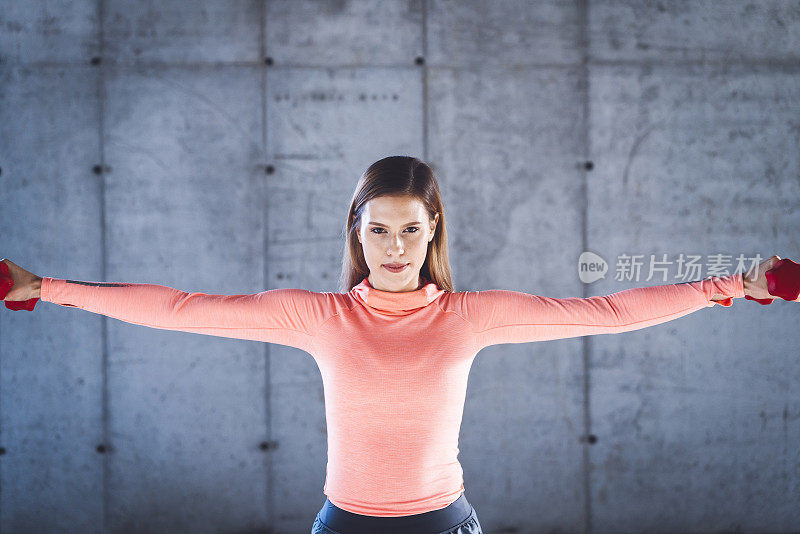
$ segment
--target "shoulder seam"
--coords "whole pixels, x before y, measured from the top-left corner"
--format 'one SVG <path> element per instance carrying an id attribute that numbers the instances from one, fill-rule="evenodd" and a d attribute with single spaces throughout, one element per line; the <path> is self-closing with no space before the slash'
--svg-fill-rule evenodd
<path id="1" fill-rule="evenodd" d="M 324 324 L 335 317 L 340 315 L 342 313 L 337 311 L 330 316 L 321 321 L 318 325 L 316 325 L 312 334 L 311 333 L 312 340 L 315 339 L 318 332 Z M 344 305 L 346 309 L 345 311 L 350 312 L 355 306 L 354 304 L 352 307 L 348 306 L 345 299 Z M 331 295 L 337 295 L 337 294 L 346 296 L 348 294 L 336 293 L 331 293 Z M 337 297 L 333 297 L 334 299 Z"/>
<path id="2" fill-rule="evenodd" d="M 442 307 L 441 302 L 441 298 L 436 299 L 436 303 L 440 310 L 444 313 L 450 313 L 454 314 L 467 324 L 472 333 L 472 341 L 473 349 L 476 355 L 483 347 L 479 347 L 479 335 L 474 326 L 472 322 L 467 319 L 461 314 L 454 310 L 447 310 Z M 469 291 L 464 292 L 464 299 L 469 292 Z M 450 292 L 450 296 L 454 293 Z"/>
<path id="3" fill-rule="evenodd" d="M 436 299 L 436 303 L 440 310 L 445 313 L 451 313 L 456 315 L 463 321 L 468 325 L 473 334 L 477 334 L 472 323 L 461 314 L 454 310 L 448 310 L 443 308 L 441 304 L 441 299 Z"/>

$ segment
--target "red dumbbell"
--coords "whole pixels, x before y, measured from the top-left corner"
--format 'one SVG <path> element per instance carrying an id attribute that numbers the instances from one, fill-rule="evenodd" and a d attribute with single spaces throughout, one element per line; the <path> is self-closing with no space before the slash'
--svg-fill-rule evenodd
<path id="1" fill-rule="evenodd" d="M 787 258 L 785 258 L 776 262 L 773 267 L 765 272 L 765 276 L 767 281 L 768 291 L 770 294 L 788 301 L 798 301 L 800 294 L 800 265 Z M 775 299 L 758 299 L 745 295 L 746 299 L 755 301 L 763 305 L 769 304 Z"/>
<path id="2" fill-rule="evenodd" d="M 5 262 L 0 262 L 0 298 L 4 299 L 7 294 L 14 285 L 14 281 L 10 274 L 9 269 Z M 34 298 L 23 301 L 3 301 L 6 307 L 11 310 L 18 311 L 20 310 L 33 311 L 36 304 L 40 299 L 38 298 Z"/>

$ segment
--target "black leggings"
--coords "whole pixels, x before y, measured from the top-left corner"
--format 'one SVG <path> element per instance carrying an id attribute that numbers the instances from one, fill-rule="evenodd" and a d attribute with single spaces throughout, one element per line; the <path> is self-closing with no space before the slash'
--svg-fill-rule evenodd
<path id="1" fill-rule="evenodd" d="M 315 520 L 315 528 L 312 532 L 328 532 L 332 531 L 344 534 L 373 534 L 377 532 L 384 534 L 404 534 L 412 532 L 422 534 L 436 534 L 442 532 L 446 532 L 463 523 L 470 523 L 464 529 L 457 532 L 481 533 L 480 527 L 473 508 L 462 493 L 458 499 L 444 508 L 419 514 L 393 517 L 373 516 L 352 513 L 335 506 L 327 498 Z"/>

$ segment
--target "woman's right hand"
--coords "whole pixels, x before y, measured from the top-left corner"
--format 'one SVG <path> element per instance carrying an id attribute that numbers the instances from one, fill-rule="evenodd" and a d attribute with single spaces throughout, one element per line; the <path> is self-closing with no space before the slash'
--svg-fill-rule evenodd
<path id="1" fill-rule="evenodd" d="M 10 260 L 5 258 L 0 261 L 0 298 L 2 298 L 7 308 L 15 311 L 22 310 L 33 311 L 34 308 L 40 297 L 40 291 L 42 278 L 22 268 L 14 263 Z"/>

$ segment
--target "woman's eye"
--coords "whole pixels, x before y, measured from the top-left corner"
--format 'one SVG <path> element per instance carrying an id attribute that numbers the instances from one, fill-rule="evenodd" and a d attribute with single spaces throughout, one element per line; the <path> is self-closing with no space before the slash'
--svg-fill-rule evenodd
<path id="1" fill-rule="evenodd" d="M 380 233 L 384 230 L 381 228 L 373 228 L 372 231 L 374 233 Z M 414 230 L 414 232 L 409 232 L 412 233 L 417 233 L 419 229 L 417 228 L 419 227 L 410 227 L 406 230 Z M 378 232 L 375 231 L 378 230 Z"/>

